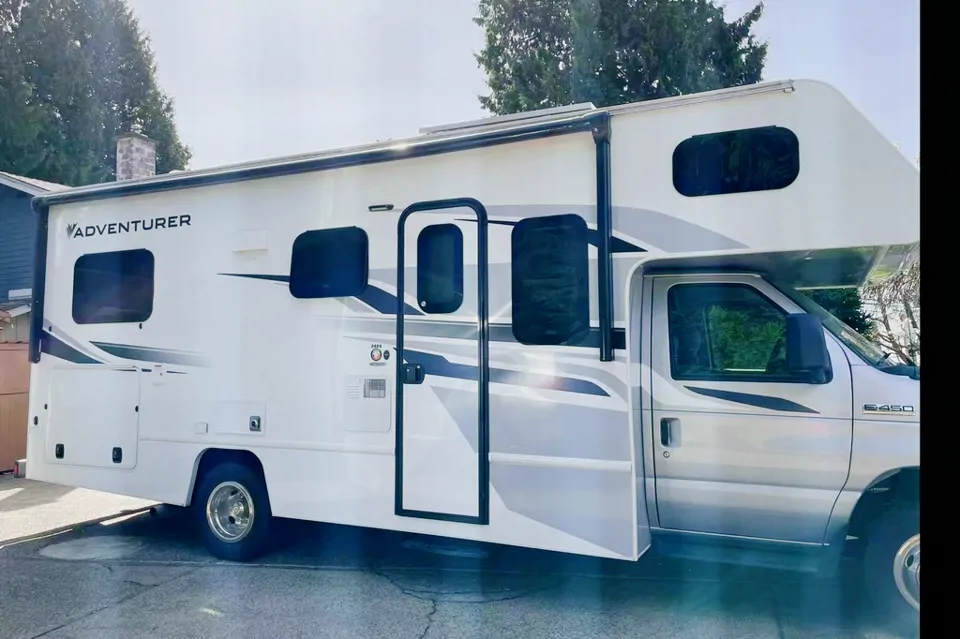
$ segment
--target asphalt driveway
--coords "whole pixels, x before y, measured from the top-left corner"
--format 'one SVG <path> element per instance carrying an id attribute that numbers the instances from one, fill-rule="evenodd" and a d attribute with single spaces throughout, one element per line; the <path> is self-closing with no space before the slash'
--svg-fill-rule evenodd
<path id="1" fill-rule="evenodd" d="M 198 545 L 181 511 L 163 509 L 1 548 L 0 558 L 0 638 L 20 638 L 241 637 L 430 638 L 689 637 L 879 639 L 893 636 L 880 631 L 838 579 L 812 578 L 806 575 L 646 557 L 636 564 L 501 547 L 452 544 L 433 539 L 343 527 L 292 523 L 275 550 L 256 564 L 238 565 L 216 561 Z"/>

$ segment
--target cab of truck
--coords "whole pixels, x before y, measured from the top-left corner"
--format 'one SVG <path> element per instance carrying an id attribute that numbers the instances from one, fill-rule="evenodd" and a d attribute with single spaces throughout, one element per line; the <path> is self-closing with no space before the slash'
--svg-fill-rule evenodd
<path id="1" fill-rule="evenodd" d="M 664 547 L 698 555 L 691 548 L 726 543 L 725 558 L 734 561 L 769 550 L 771 555 L 811 558 L 814 564 L 836 560 L 854 538 L 864 543 L 863 568 L 881 607 L 914 624 L 919 606 L 919 501 L 920 395 L 919 368 L 897 360 L 815 303 L 801 288 L 861 285 L 882 262 L 897 264 L 910 251 L 863 247 L 845 250 L 798 252 L 735 252 L 650 259 L 638 265 L 631 279 L 629 338 L 635 426 L 642 435 L 643 468 L 638 476 L 654 538 Z M 740 546 L 745 554 L 730 552 L 730 546 Z"/>

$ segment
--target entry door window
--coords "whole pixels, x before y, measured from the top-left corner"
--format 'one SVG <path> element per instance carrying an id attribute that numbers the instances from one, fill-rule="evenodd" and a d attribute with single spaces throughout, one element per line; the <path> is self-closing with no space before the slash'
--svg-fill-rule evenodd
<path id="1" fill-rule="evenodd" d="M 463 274 L 463 233 L 454 223 L 427 226 L 419 234 L 417 244 L 417 295 L 419 307 L 425 312 L 431 314 L 446 314 L 455 312 L 461 307 L 463 300 L 464 279 Z"/>
<path id="2" fill-rule="evenodd" d="M 751 286 L 740 284 L 680 284 L 670 288 L 668 294 L 668 314 L 670 338 L 671 372 L 673 378 L 679 380 L 756 381 L 795 381 L 786 368 L 786 312 Z"/>

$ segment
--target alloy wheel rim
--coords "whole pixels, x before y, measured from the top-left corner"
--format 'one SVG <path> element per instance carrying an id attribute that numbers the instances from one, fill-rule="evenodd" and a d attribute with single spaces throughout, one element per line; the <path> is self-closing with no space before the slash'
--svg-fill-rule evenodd
<path id="1" fill-rule="evenodd" d="M 897 552 L 894 559 L 893 567 L 894 579 L 898 590 L 903 598 L 914 608 L 918 611 L 920 610 L 920 537 L 918 533 L 906 541 Z"/>
<path id="2" fill-rule="evenodd" d="M 254 505 L 252 497 L 247 489 L 239 483 L 232 481 L 219 483 L 211 492 L 206 505 L 206 517 L 209 528 L 219 540 L 228 543 L 236 543 L 247 537 L 252 529 L 255 513 Z"/>

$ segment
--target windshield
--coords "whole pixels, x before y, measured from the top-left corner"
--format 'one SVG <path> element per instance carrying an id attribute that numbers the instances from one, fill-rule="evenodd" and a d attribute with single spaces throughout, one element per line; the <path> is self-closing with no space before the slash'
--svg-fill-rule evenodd
<path id="1" fill-rule="evenodd" d="M 806 295 L 791 287 L 781 284 L 777 284 L 779 289 L 806 312 L 819 317 L 826 329 L 862 359 L 873 366 L 887 366 L 899 363 L 892 354 L 886 352 L 861 334 L 837 318 Z"/>

